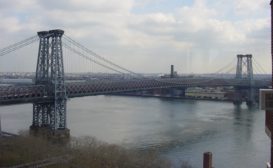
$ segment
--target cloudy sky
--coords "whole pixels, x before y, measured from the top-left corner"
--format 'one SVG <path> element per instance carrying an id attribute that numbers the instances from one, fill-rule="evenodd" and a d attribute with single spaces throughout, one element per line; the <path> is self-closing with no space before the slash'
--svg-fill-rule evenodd
<path id="1" fill-rule="evenodd" d="M 65 34 L 71 37 L 87 47 L 122 66 L 137 72 L 167 72 L 171 64 L 175 64 L 175 69 L 180 73 L 200 73 L 215 72 L 233 60 L 235 65 L 235 58 L 237 54 L 253 54 L 255 60 L 259 62 L 267 72 L 270 72 L 270 11 L 269 0 L 0 0 L 0 49 L 10 44 L 34 35 L 38 31 L 59 28 L 65 30 Z"/>

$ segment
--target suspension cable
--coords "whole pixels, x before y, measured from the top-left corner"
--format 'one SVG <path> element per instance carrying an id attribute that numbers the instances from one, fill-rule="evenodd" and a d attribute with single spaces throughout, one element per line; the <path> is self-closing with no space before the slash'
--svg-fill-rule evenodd
<path id="1" fill-rule="evenodd" d="M 142 77 L 143 76 L 139 74 L 127 69 L 116 64 L 110 61 L 94 52 L 77 42 L 68 36 L 66 35 L 64 35 L 64 39 L 68 41 L 68 42 L 81 49 L 97 58 L 117 68 L 129 73 L 129 74 L 133 74 L 133 75 Z"/>
<path id="2" fill-rule="evenodd" d="M 16 43 L 6 47 L 0 50 L 0 56 L 3 56 L 9 53 L 17 50 L 24 47 L 29 45 L 39 40 L 38 36 L 36 35 L 31 37 Z"/>
<path id="3" fill-rule="evenodd" d="M 227 74 L 231 74 L 232 72 L 234 72 L 234 67 L 232 67 L 228 69 L 228 68 L 226 72 Z M 234 73 L 235 74 L 235 73 Z"/>
<path id="4" fill-rule="evenodd" d="M 259 70 L 263 70 L 261 71 L 266 74 L 266 71 L 265 70 L 259 63 L 256 59 L 255 60 L 253 56 L 253 62 L 261 69 Z"/>
<path id="5" fill-rule="evenodd" d="M 121 74 L 125 74 L 124 72 L 120 71 L 108 66 L 103 64 L 100 62 L 95 60 L 80 52 L 70 46 L 64 42 L 63 41 L 63 46 L 73 52 L 79 56 L 80 56 L 85 59 L 89 61 L 93 62 L 105 68 Z"/>
<path id="6" fill-rule="evenodd" d="M 253 71 L 256 72 L 258 73 L 256 74 L 261 73 L 261 74 L 265 72 L 259 67 L 257 63 L 253 61 Z"/>
<path id="7" fill-rule="evenodd" d="M 231 67 L 234 63 L 234 59 L 225 66 L 219 69 L 215 72 L 217 74 L 223 72 L 225 73 L 225 70 L 230 70 L 230 65 Z M 233 66 L 232 68 L 234 68 Z"/>

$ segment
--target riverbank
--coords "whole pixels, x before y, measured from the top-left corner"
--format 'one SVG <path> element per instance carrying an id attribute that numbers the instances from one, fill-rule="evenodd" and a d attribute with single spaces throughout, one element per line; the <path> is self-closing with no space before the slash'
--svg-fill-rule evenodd
<path id="1" fill-rule="evenodd" d="M 56 167 L 60 168 L 65 167 L 79 167 L 83 168 L 87 167 L 102 168 L 117 168 L 115 167 L 124 168 L 149 168 L 167 168 L 172 167 L 171 163 L 166 159 L 161 157 L 154 151 L 139 151 L 132 149 L 126 149 L 121 146 L 113 145 L 99 141 L 94 138 L 90 137 L 72 138 L 68 144 L 53 143 L 43 138 L 26 135 L 15 136 L 17 137 L 5 138 L 0 138 L 0 167 L 4 167 L 20 165 L 46 165 L 46 167 Z M 190 168 L 189 164 L 185 163 L 180 167 Z"/>

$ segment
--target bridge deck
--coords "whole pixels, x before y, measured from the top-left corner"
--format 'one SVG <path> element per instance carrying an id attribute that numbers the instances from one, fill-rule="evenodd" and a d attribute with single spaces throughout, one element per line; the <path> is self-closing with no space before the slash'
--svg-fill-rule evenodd
<path id="1" fill-rule="evenodd" d="M 264 88 L 270 85 L 270 81 L 253 80 L 251 84 L 248 80 L 226 79 L 204 78 L 167 78 L 163 79 L 142 79 L 120 80 L 100 80 L 88 82 L 66 82 L 66 89 L 67 97 L 70 98 L 96 95 L 114 93 L 130 91 L 144 90 L 160 88 L 173 88 L 178 87 L 182 88 L 195 87 L 213 87 L 222 86 L 226 87 L 231 86 L 235 87 L 248 88 L 252 87 L 255 88 Z M 36 85 L 18 85 L 0 86 L 0 105 L 8 104 L 27 103 L 38 101 L 52 101 L 53 93 L 48 92 L 45 86 L 41 85 Z"/>

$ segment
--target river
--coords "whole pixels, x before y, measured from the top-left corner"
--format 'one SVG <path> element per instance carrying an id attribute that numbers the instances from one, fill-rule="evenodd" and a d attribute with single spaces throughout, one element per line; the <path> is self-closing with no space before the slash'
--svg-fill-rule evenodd
<path id="1" fill-rule="evenodd" d="M 265 163 L 270 159 L 270 142 L 264 131 L 264 111 L 261 111 L 256 108 L 250 109 L 246 106 L 236 107 L 231 103 L 227 102 L 197 101 L 191 100 L 149 98 L 115 96 L 95 96 L 91 97 L 76 98 L 68 101 L 67 111 L 68 117 L 68 126 L 72 136 L 92 136 L 105 142 L 123 145 L 130 148 L 147 149 L 155 149 L 159 151 L 161 155 L 170 159 L 176 168 L 183 161 L 189 162 L 193 167 L 202 168 L 202 153 L 206 151 L 213 151 L 213 165 L 217 168 L 248 168 L 265 167 Z M 25 130 L 31 125 L 32 115 L 32 104 L 21 104 L 23 105 L 3 106 L 0 109 L 0 113 L 2 120 L 2 129 L 11 132 L 16 133 L 20 130 Z"/>

